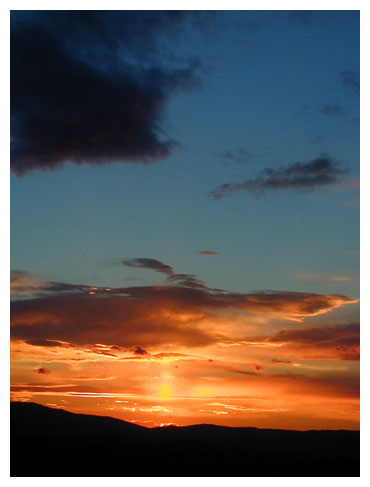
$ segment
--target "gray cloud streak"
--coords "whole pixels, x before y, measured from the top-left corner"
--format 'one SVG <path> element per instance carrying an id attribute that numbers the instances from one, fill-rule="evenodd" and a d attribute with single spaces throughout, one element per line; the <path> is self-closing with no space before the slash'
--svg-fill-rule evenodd
<path id="1" fill-rule="evenodd" d="M 250 179 L 240 182 L 233 182 L 220 185 L 208 195 L 217 200 L 221 199 L 230 194 L 244 191 L 249 192 L 257 196 L 263 195 L 267 191 L 273 191 L 291 189 L 300 192 L 312 191 L 321 188 L 337 183 L 347 172 L 346 168 L 342 168 L 331 157 L 323 155 L 309 162 L 305 163 L 298 162 L 281 167 L 277 169 L 271 168 L 265 168 L 259 177 Z"/>

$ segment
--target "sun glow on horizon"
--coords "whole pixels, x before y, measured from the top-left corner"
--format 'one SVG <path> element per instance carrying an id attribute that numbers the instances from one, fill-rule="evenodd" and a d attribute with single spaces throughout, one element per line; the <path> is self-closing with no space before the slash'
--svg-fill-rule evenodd
<path id="1" fill-rule="evenodd" d="M 169 384 L 161 384 L 159 388 L 159 398 L 162 400 L 169 400 L 173 397 L 172 388 Z"/>

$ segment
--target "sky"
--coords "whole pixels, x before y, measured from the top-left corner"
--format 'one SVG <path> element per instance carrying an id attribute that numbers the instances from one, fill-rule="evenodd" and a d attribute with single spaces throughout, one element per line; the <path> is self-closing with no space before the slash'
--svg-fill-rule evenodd
<path id="1" fill-rule="evenodd" d="M 76 412 L 112 416 L 146 426 L 201 423 L 295 429 L 359 429 L 359 90 L 359 11 L 159 11 L 12 11 L 11 22 L 11 399 L 39 403 Z"/>

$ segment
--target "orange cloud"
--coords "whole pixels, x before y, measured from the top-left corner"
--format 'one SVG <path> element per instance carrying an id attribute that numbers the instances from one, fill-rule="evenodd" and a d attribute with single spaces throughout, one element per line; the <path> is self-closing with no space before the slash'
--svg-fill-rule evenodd
<path id="1" fill-rule="evenodd" d="M 288 352 L 292 356 L 304 358 L 347 360 L 360 360 L 360 326 L 357 322 L 356 324 L 336 325 L 323 325 L 318 327 L 301 329 L 281 330 L 267 339 L 268 343 L 281 344 Z M 283 353 L 282 349 L 278 350 Z"/>
<path id="2" fill-rule="evenodd" d="M 326 325 L 290 328 L 286 321 L 301 322 L 305 319 L 357 301 L 346 296 L 279 291 L 238 293 L 195 286 L 195 276 L 177 274 L 166 269 L 166 285 L 113 288 L 44 282 L 37 290 L 29 288 L 25 297 L 20 290 L 11 305 L 12 398 L 68 406 L 72 411 L 105 414 L 109 410 L 114 416 L 131 421 L 154 422 L 160 414 L 162 421 L 183 424 L 214 421 L 218 424 L 245 425 L 253 417 L 253 424 L 269 427 L 283 424 L 287 426 L 304 424 L 297 416 L 304 410 L 306 422 L 313 404 L 322 404 L 329 424 L 344 424 L 341 417 L 357 424 L 358 386 L 356 364 L 359 352 L 359 325 Z M 309 359 L 331 360 L 331 363 L 306 362 Z M 142 259 L 139 266 L 159 265 Z M 52 375 L 39 372 L 48 368 L 50 364 Z M 346 366 L 333 362 L 346 359 Z"/>
<path id="3" fill-rule="evenodd" d="M 221 254 L 219 252 L 206 250 L 203 250 L 198 252 L 199 255 L 212 256 L 221 256 Z"/>
<path id="4" fill-rule="evenodd" d="M 97 289 L 94 295 L 89 295 L 89 291 L 67 292 L 62 291 L 32 299 L 18 300 L 11 303 L 11 335 L 13 339 L 24 340 L 31 343 L 48 346 L 55 342 L 66 342 L 79 345 L 106 343 L 120 347 L 128 348 L 136 346 L 149 347 L 171 343 L 187 347 L 206 346 L 228 338 L 230 331 L 230 320 L 237 313 L 245 313 L 283 318 L 294 321 L 301 321 L 306 317 L 323 314 L 337 307 L 358 301 L 345 296 L 292 292 L 263 292 L 247 294 L 224 292 L 177 286 L 147 286 L 112 289 L 108 292 L 104 289 Z M 108 355 L 113 351 L 95 348 L 95 352 Z"/>

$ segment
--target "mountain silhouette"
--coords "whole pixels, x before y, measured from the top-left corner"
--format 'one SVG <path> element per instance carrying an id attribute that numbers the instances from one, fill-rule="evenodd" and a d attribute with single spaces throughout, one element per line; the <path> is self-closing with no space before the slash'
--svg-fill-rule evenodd
<path id="1" fill-rule="evenodd" d="M 347 430 L 299 431 L 218 426 L 204 424 L 182 427 L 171 426 L 149 429 L 132 423 L 109 417 L 77 414 L 32 403 L 12 402 L 11 407 L 11 476 L 29 477 L 34 476 L 114 476 L 123 477 L 164 476 L 208 476 L 277 477 L 282 476 L 329 477 L 360 476 L 360 432 Z"/>

